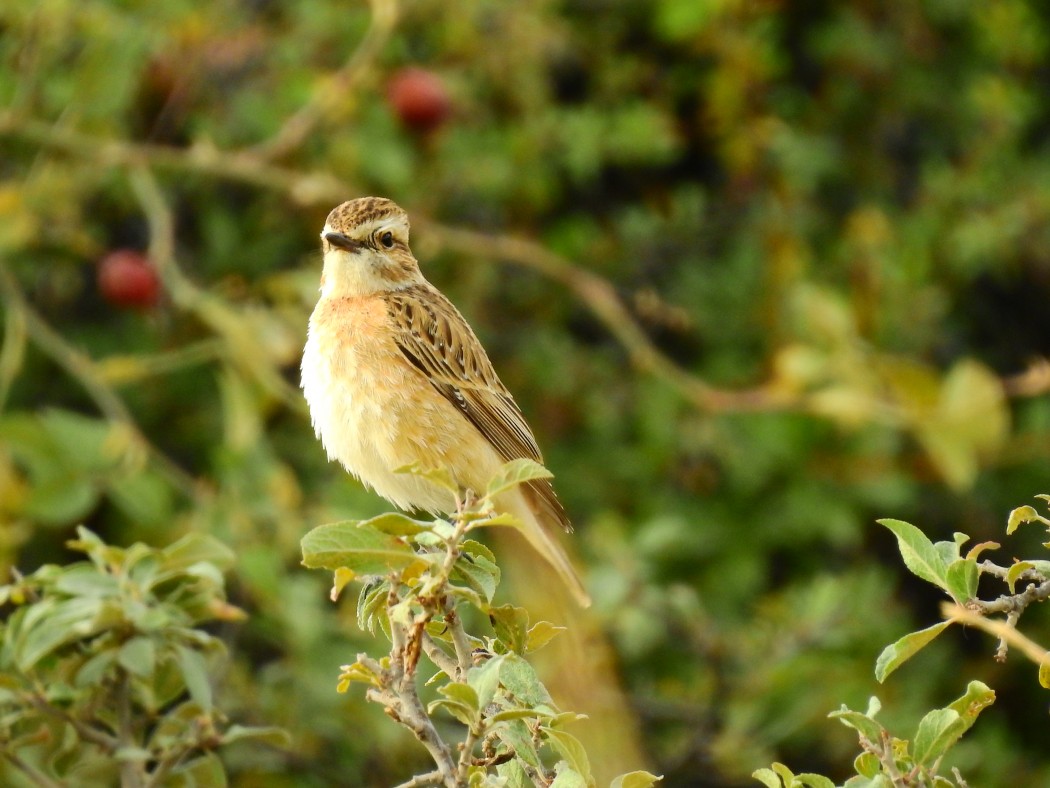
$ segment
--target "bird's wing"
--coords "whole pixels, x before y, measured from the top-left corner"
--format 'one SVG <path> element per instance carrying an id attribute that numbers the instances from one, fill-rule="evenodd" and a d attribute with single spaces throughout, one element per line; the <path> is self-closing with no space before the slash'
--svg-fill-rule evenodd
<path id="1" fill-rule="evenodd" d="M 404 355 L 455 408 L 478 429 L 504 460 L 526 458 L 542 462 L 540 450 L 523 415 L 509 392 L 499 379 L 483 347 L 463 317 L 449 300 L 434 288 L 423 285 L 396 291 L 388 296 L 388 304 L 397 346 Z M 548 480 L 538 480 L 525 484 L 523 491 L 532 504 L 549 519 L 569 530 L 570 526 L 565 512 Z"/>

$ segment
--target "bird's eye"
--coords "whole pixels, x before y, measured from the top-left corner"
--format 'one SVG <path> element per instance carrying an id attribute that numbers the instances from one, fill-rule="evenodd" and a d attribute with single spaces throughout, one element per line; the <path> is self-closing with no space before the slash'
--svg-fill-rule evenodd
<path id="1" fill-rule="evenodd" d="M 388 231 L 383 234 L 380 239 L 383 246 L 389 249 L 393 247 L 394 241 L 392 233 Z"/>

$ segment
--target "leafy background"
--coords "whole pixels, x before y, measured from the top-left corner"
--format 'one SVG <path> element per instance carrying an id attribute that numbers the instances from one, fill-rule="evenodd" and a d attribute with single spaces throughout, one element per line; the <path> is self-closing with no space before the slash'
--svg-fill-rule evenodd
<path id="1" fill-rule="evenodd" d="M 1045 357 L 1050 351 L 1049 7 L 1039 2 L 749 2 L 726 0 L 341 3 L 12 0 L 0 8 L 0 255 L 4 316 L 0 377 L 0 562 L 24 570 L 74 557 L 62 547 L 82 522 L 113 543 L 168 544 L 187 531 L 209 531 L 235 550 L 231 595 L 252 617 L 222 630 L 232 653 L 216 701 L 238 722 L 286 726 L 291 747 L 234 751 L 227 761 L 234 785 L 390 784 L 425 766 L 422 749 L 354 695 L 333 692 L 338 667 L 367 645 L 348 610 L 330 604 L 324 580 L 299 566 L 299 538 L 313 524 L 386 510 L 323 457 L 299 394 L 297 365 L 319 272 L 316 232 L 335 203 L 364 194 L 389 195 L 409 210 L 423 270 L 468 316 L 532 423 L 577 529 L 572 540 L 596 600 L 591 623 L 611 645 L 615 684 L 589 694 L 617 693 L 632 722 L 595 715 L 580 727 L 600 771 L 649 767 L 674 785 L 748 785 L 750 772 L 776 758 L 803 770 L 846 776 L 855 739 L 824 716 L 844 702 L 857 709 L 877 690 L 888 722 L 906 727 L 979 677 L 1000 697 L 952 757 L 975 785 L 1050 782 L 1045 755 L 1045 703 L 1032 699 L 1032 669 L 990 660 L 993 644 L 975 635 L 948 635 L 878 688 L 871 667 L 883 644 L 936 618 L 936 595 L 906 574 L 876 516 L 910 520 L 938 539 L 963 530 L 979 541 L 1000 535 L 1007 511 L 1045 489 L 1050 427 Z M 99 259 L 124 247 L 146 252 L 164 282 L 159 305 L 134 311 L 105 300 L 96 283 Z M 444 82 L 450 113 L 428 134 L 401 123 L 386 94 L 391 78 L 407 65 L 427 69 Z M 589 657 L 582 652 L 549 670 L 571 677 Z M 529 554 L 503 557 L 527 578 Z"/>

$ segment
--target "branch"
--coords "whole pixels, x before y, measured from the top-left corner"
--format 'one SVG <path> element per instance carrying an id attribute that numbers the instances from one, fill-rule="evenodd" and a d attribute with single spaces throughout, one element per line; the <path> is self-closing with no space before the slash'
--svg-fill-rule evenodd
<path id="1" fill-rule="evenodd" d="M 39 349 L 82 386 L 103 415 L 112 423 L 120 426 L 130 438 L 131 448 L 143 449 L 155 461 L 161 473 L 190 499 L 201 502 L 204 494 L 196 479 L 185 471 L 158 448 L 150 442 L 137 423 L 124 402 L 107 382 L 94 360 L 71 345 L 29 305 L 17 282 L 4 263 L 0 261 L 0 295 L 8 309 L 20 311 L 23 315 L 29 337 Z"/>
<path id="2" fill-rule="evenodd" d="M 941 607 L 941 613 L 944 618 L 969 626 L 975 627 L 1000 639 L 1000 644 L 997 659 L 1000 652 L 1005 656 L 1005 643 L 1020 650 L 1026 657 L 1039 666 L 1050 663 L 1050 652 L 1021 633 L 1009 621 L 1005 622 L 986 618 L 982 615 L 951 602 L 944 602 Z"/>
<path id="3" fill-rule="evenodd" d="M 13 766 L 21 771 L 34 783 L 42 788 L 66 788 L 62 783 L 54 780 L 31 764 L 25 761 L 15 753 L 4 749 L 0 749 L 0 754 L 10 762 Z"/>
<path id="4" fill-rule="evenodd" d="M 443 781 L 442 774 L 438 769 L 415 777 L 396 786 L 394 788 L 423 788 L 426 786 L 441 785 Z"/>
<path id="5" fill-rule="evenodd" d="M 413 222 L 445 249 L 467 255 L 505 261 L 528 268 L 563 285 L 587 307 L 625 349 L 634 366 L 662 380 L 700 410 L 715 412 L 746 412 L 805 408 L 803 400 L 778 391 L 771 385 L 737 391 L 715 388 L 675 363 L 655 346 L 607 280 L 575 265 L 533 241 L 506 235 L 493 235 L 447 226 L 420 216 Z M 286 193 L 300 205 L 329 205 L 361 191 L 356 185 L 325 172 L 305 172 L 273 165 L 251 152 L 228 152 L 203 142 L 184 148 L 100 138 L 30 119 L 21 118 L 11 112 L 0 113 L 0 133 L 14 136 L 103 165 L 194 172 Z"/>
<path id="6" fill-rule="evenodd" d="M 1033 583 L 1026 586 L 1025 590 L 1019 593 L 1007 596 L 1002 596 L 992 601 L 973 600 L 970 604 L 970 608 L 984 615 L 1000 613 L 1022 613 L 1031 603 L 1044 601 L 1050 597 L 1050 580 L 1046 580 L 1037 575 L 1042 582 L 1038 584 Z"/>
<path id="7" fill-rule="evenodd" d="M 446 652 L 428 633 L 424 632 L 422 636 L 422 640 L 421 644 L 424 652 L 438 668 L 451 678 L 456 678 L 456 674 L 458 667 L 457 662 L 452 658 Z"/>
<path id="8" fill-rule="evenodd" d="M 150 170 L 142 165 L 131 169 L 129 176 L 132 188 L 146 217 L 150 230 L 150 256 L 176 305 L 194 314 L 224 341 L 229 351 L 227 356 L 232 363 L 257 382 L 272 396 L 294 412 L 306 414 L 306 404 L 299 391 L 291 386 L 278 372 L 275 364 L 269 361 L 250 322 L 221 299 L 199 288 L 181 272 L 174 257 L 175 239 L 174 216 Z"/>
<path id="9" fill-rule="evenodd" d="M 366 692 L 366 699 L 383 705 L 384 711 L 396 721 L 409 729 L 429 752 L 436 765 L 442 781 L 447 788 L 457 788 L 456 767 L 450 749 L 440 737 L 422 705 L 413 685 L 407 691 L 396 692 L 390 688 L 382 689 L 371 687 Z"/>

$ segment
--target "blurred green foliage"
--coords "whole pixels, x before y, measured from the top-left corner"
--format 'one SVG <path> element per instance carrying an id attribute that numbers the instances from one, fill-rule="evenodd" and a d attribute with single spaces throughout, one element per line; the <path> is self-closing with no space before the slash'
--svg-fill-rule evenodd
<path id="1" fill-rule="evenodd" d="M 216 695 L 236 722 L 286 727 L 294 745 L 226 758 L 235 785 L 390 784 L 425 753 L 357 699 L 332 692 L 337 668 L 360 648 L 349 611 L 326 603 L 322 580 L 299 568 L 299 539 L 311 524 L 373 515 L 386 507 L 325 461 L 297 392 L 297 365 L 319 272 L 316 234 L 331 206 L 367 192 L 392 197 L 410 211 L 423 270 L 468 316 L 533 426 L 577 529 L 574 537 L 650 757 L 669 785 L 737 785 L 774 759 L 839 779 L 848 774 L 855 742 L 824 718 L 832 708 L 862 708 L 872 691 L 872 659 L 886 643 L 930 620 L 937 592 L 909 578 L 877 516 L 920 522 L 932 540 L 961 529 L 980 542 L 998 533 L 1005 511 L 1045 487 L 1050 425 L 1045 373 L 1029 361 L 1050 354 L 1050 164 L 1046 91 L 1050 8 L 1034 0 L 768 3 L 734 0 L 377 2 L 222 0 L 216 3 L 11 0 L 0 8 L 0 271 L 4 329 L 0 368 L 0 562 L 25 569 L 70 560 L 62 546 L 81 522 L 111 543 L 167 545 L 186 532 L 210 532 L 235 550 L 230 592 L 251 618 L 228 632 L 231 660 Z M 999 698 L 950 756 L 974 784 L 1050 783 L 1041 737 L 1046 711 L 1029 700 L 1030 676 L 991 662 L 982 642 L 946 633 L 880 689 L 886 728 L 912 731 L 925 712 L 958 696 L 969 678 L 984 680 Z M 150 311 L 125 310 L 102 298 L 95 267 L 110 249 L 145 251 L 164 281 L 165 299 Z M 406 64 L 428 68 L 446 83 L 451 110 L 444 125 L 425 135 L 402 125 L 384 96 L 390 77 Z M 628 310 L 613 314 L 585 272 L 600 277 Z M 655 364 L 639 340 L 663 352 Z"/>

